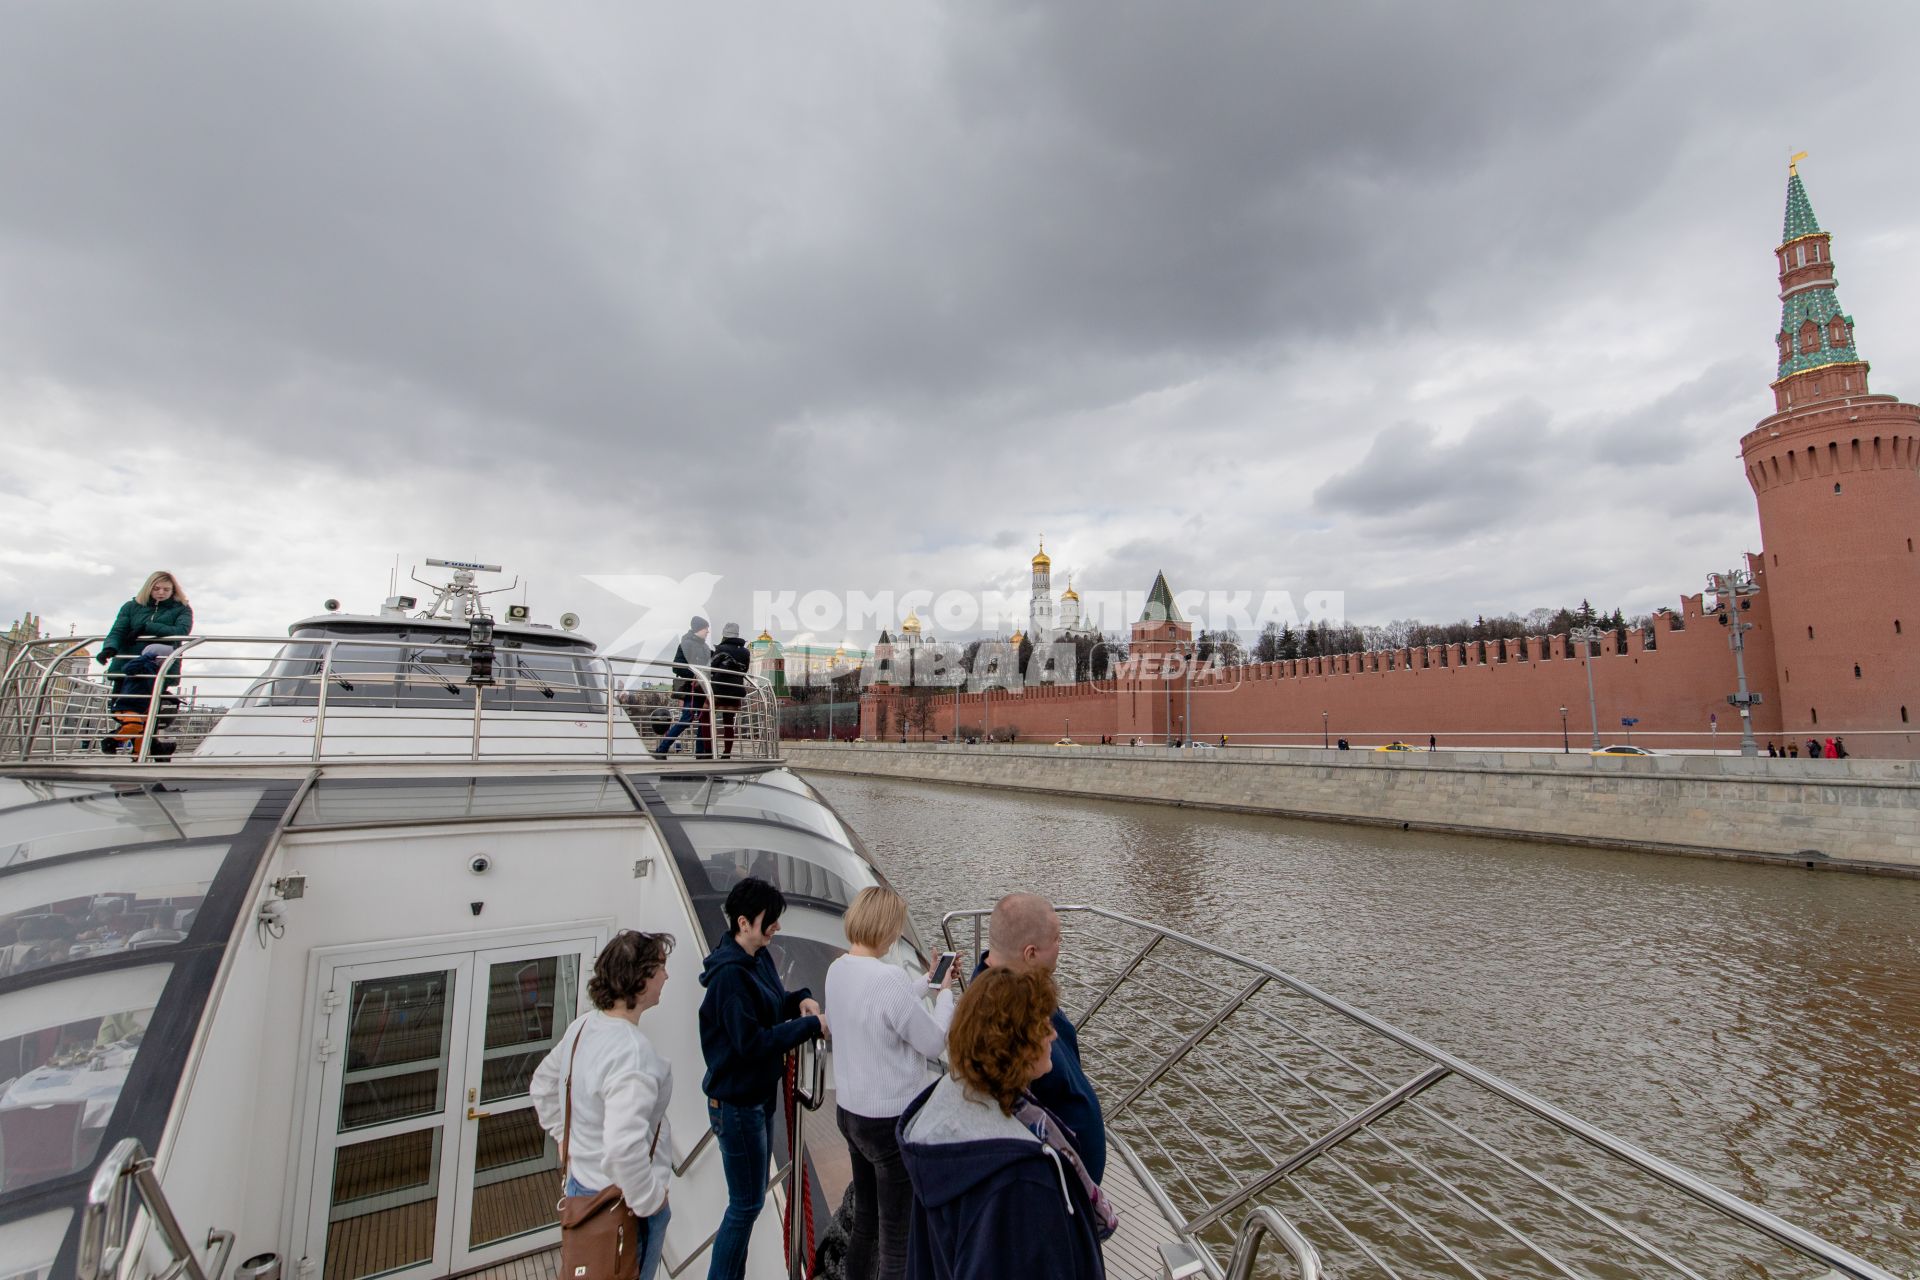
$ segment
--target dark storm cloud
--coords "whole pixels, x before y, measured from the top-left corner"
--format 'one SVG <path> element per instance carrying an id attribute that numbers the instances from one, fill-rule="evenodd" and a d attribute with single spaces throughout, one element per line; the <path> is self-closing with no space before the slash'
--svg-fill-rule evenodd
<path id="1" fill-rule="evenodd" d="M 1737 464 L 1714 459 L 1765 407 L 1769 287 L 1785 129 L 1851 148 L 1859 226 L 1897 243 L 1910 224 L 1885 120 L 1900 101 L 1907 16 L 1838 9 L 1784 41 L 1789 6 L 913 4 L 705 9 L 322 2 L 203 3 L 8 6 L 0 28 L 0 414 L 17 386 L 69 391 L 85 410 L 47 419 L 86 433 L 67 465 L 92 503 L 125 475 L 86 481 L 133 421 L 174 452 L 170 482 L 197 491 L 201 458 L 257 458 L 257 485 L 281 484 L 274 467 L 405 497 L 406 518 L 362 510 L 378 546 L 503 509 L 498 536 L 538 545 L 549 562 L 612 572 L 634 557 L 812 586 L 822 576 L 1018 574 L 1035 532 L 1100 527 L 1107 544 L 1074 553 L 1111 588 L 1142 588 L 1154 570 L 1260 579 L 1277 529 L 1301 572 L 1443 582 L 1459 545 L 1523 516 L 1531 537 L 1479 568 L 1486 593 L 1533 573 L 1530 546 L 1585 538 L 1576 516 L 1625 488 L 1639 505 L 1742 512 Z M 211 492 L 192 513 L 218 528 L 178 543 L 210 563 L 243 558 L 242 504 Z M 1641 368 L 1643 334 L 1662 325 L 1673 341 Z M 1807 65 L 1823 69 L 1819 87 L 1789 92 Z"/>

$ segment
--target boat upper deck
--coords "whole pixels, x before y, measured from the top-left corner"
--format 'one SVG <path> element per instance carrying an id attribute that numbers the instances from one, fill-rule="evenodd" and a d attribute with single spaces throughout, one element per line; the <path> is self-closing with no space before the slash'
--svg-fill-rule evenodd
<path id="1" fill-rule="evenodd" d="M 710 750 L 726 759 L 765 762 L 778 757 L 778 708 L 770 681 L 751 674 L 663 660 L 605 656 L 578 636 L 531 627 L 468 632 L 430 619 L 328 618 L 297 623 L 290 637 L 186 636 L 165 640 L 171 651 L 150 663 L 107 674 L 93 665 L 103 637 L 90 636 L 34 641 L 21 646 L 0 677 L 0 764 L 179 765 L 193 759 L 227 765 L 330 761 L 649 762 L 686 706 L 695 712 L 667 758 L 692 760 Z"/>

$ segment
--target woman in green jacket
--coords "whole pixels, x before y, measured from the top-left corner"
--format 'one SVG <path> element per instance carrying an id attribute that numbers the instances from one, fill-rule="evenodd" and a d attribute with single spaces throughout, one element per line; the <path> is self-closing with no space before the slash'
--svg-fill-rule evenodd
<path id="1" fill-rule="evenodd" d="M 122 605 L 95 661 L 109 664 L 108 675 L 117 677 L 146 644 L 166 637 L 187 635 L 191 632 L 193 617 L 190 605 L 175 576 L 165 570 L 151 573 L 134 597 Z"/>

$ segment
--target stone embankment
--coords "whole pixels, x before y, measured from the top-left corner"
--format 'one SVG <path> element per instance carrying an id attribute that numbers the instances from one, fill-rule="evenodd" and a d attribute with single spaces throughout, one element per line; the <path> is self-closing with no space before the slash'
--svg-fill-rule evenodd
<path id="1" fill-rule="evenodd" d="M 1581 754 L 1469 751 L 1401 753 L 1274 748 L 1172 750 L 1164 747 L 1041 746 L 977 747 L 941 744 L 831 744 L 786 742 L 786 758 L 796 769 L 1149 802 L 1337 821 L 1920 877 L 1920 762 L 1852 759 L 1842 761 L 1698 756 L 1596 758 Z"/>

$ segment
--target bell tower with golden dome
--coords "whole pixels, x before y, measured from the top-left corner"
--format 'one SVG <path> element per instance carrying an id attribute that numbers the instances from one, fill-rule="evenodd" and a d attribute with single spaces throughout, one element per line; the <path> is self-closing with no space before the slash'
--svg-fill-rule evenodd
<path id="1" fill-rule="evenodd" d="M 1045 552 L 1043 537 L 1031 563 L 1032 573 L 1028 636 L 1036 647 L 1044 647 L 1050 643 L 1055 633 L 1055 606 L 1050 587 L 1051 560 Z"/>

